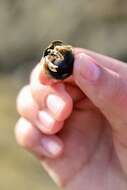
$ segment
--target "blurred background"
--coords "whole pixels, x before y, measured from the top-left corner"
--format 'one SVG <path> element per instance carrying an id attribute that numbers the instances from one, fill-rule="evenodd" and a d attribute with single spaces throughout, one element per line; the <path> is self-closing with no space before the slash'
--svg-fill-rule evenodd
<path id="1" fill-rule="evenodd" d="M 19 89 L 29 81 L 29 75 L 32 69 L 41 58 L 43 49 L 53 40 L 59 39 L 74 46 L 78 46 L 90 49 L 122 60 L 127 61 L 127 0 L 68 0 L 52 0 L 48 1 L 42 0 L 0 0 L 0 90 L 0 167 L 0 190 L 27 190 L 28 188 L 31 190 L 57 190 L 56 186 L 40 166 L 40 165 L 33 156 L 20 148 L 16 143 L 13 130 L 18 116 L 15 107 L 15 100 Z"/>

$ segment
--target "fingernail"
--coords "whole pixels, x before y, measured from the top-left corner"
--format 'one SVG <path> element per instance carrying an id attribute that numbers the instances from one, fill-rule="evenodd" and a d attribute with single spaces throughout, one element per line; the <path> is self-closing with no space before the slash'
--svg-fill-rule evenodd
<path id="1" fill-rule="evenodd" d="M 63 101 L 61 97 L 60 99 L 60 97 L 53 94 L 50 94 L 47 98 L 47 105 L 50 110 L 54 113 L 56 114 L 61 112 L 64 108 L 65 104 L 64 99 Z"/>
<path id="2" fill-rule="evenodd" d="M 96 81 L 99 77 L 101 72 L 99 66 L 96 64 L 94 59 L 87 55 L 83 53 L 79 54 L 78 54 L 75 59 L 75 75 L 79 76 L 77 77 L 80 78 L 78 77 L 83 77 L 84 79 L 92 82 L 92 81 Z"/>
<path id="3" fill-rule="evenodd" d="M 39 122 L 40 120 L 41 124 L 48 128 L 51 128 L 53 126 L 54 122 L 54 120 L 52 116 L 46 111 L 40 111 L 38 114 Z"/>
<path id="4" fill-rule="evenodd" d="M 41 141 L 41 144 L 43 148 L 49 156 L 55 156 L 59 155 L 62 151 L 63 148 L 62 143 L 59 142 L 49 138 L 45 137 L 43 137 Z"/>

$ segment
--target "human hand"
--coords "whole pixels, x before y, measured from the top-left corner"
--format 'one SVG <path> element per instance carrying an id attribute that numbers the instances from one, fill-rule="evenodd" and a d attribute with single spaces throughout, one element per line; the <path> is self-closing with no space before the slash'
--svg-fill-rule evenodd
<path id="1" fill-rule="evenodd" d="M 39 77 L 41 73 L 40 65 L 37 66 L 32 73 L 30 84 L 22 89 L 17 100 L 17 106 L 21 117 L 17 123 L 16 128 L 16 136 L 19 144 L 31 152 L 35 154 L 45 168 L 58 185 L 60 185 L 67 190 L 114 190 L 112 189 L 123 190 L 127 189 L 127 73 L 127 66 L 122 62 L 82 49 L 76 48 L 74 51 L 75 59 L 73 76 L 61 83 L 50 85 L 44 85 L 43 81 L 39 82 Z"/>

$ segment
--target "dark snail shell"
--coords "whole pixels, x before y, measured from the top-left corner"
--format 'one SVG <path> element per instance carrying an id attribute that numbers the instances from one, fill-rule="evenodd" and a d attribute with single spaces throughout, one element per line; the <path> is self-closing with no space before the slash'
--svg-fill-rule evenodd
<path id="1" fill-rule="evenodd" d="M 63 42 L 59 41 L 53 41 L 45 50 L 43 53 L 44 59 L 44 67 L 46 71 L 45 72 L 51 77 L 58 80 L 62 80 L 68 77 L 72 74 L 73 68 L 74 57 L 72 51 L 72 47 L 68 45 L 64 45 Z"/>

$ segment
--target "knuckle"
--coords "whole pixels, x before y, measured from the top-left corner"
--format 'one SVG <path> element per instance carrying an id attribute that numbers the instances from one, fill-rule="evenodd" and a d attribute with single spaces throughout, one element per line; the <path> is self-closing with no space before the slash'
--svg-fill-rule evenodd
<path id="1" fill-rule="evenodd" d="M 31 73 L 30 78 L 31 83 L 33 81 L 38 80 L 38 78 L 40 70 L 40 64 L 38 63 Z"/>
<path id="2" fill-rule="evenodd" d="M 31 73 L 30 78 L 30 87 L 33 93 L 36 93 L 37 90 L 37 92 L 40 91 L 42 89 L 42 85 L 39 80 L 39 69 L 40 65 L 38 64 L 33 70 Z"/>
<path id="3" fill-rule="evenodd" d="M 24 86 L 19 93 L 19 96 L 18 94 L 16 102 L 17 106 L 17 110 L 20 112 L 18 113 L 22 112 L 22 108 L 24 108 L 25 104 L 23 103 L 25 98 L 27 97 L 27 93 L 29 90 L 29 86 Z"/>
<path id="4" fill-rule="evenodd" d="M 127 99 L 127 83 L 122 77 L 117 74 L 115 74 L 111 76 L 113 77 L 108 78 L 104 81 L 102 81 L 102 85 L 97 90 L 96 95 L 97 93 L 96 99 L 98 103 L 99 106 L 100 104 L 109 107 L 109 106 L 116 109 L 116 111 L 122 107 L 123 109 L 126 105 Z"/>
<path id="5" fill-rule="evenodd" d="M 104 73 L 104 77 L 103 77 L 101 82 L 100 87 L 101 88 L 97 89 L 97 96 L 100 101 L 104 101 L 105 102 L 106 100 L 111 103 L 112 102 L 114 102 L 118 96 L 120 92 L 121 88 L 121 82 L 120 78 L 118 74 L 107 75 L 107 73 Z"/>
<path id="6" fill-rule="evenodd" d="M 19 96 L 17 98 L 17 109 L 18 113 L 24 117 L 28 117 L 28 118 L 30 117 L 31 118 L 35 116 L 38 110 L 38 107 L 36 103 L 32 97 L 31 90 L 30 92 L 30 88 L 29 86 L 25 86 L 21 91 L 19 94 Z"/>
<path id="7" fill-rule="evenodd" d="M 106 93 L 108 100 L 110 100 L 110 102 L 115 103 L 113 102 L 117 103 L 119 100 L 122 94 L 124 89 L 123 82 L 121 79 L 122 78 L 116 77 L 114 77 L 110 85 L 109 84 L 109 88 Z"/>
<path id="8" fill-rule="evenodd" d="M 29 149 L 31 149 L 33 146 L 34 145 L 32 140 L 33 130 L 32 124 L 26 121 L 25 119 L 21 118 L 17 123 L 15 128 L 15 132 L 17 143 L 24 148 Z"/>

